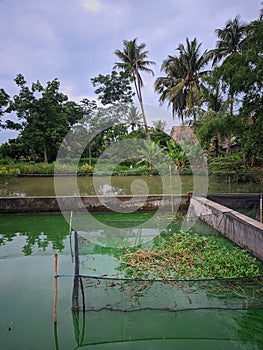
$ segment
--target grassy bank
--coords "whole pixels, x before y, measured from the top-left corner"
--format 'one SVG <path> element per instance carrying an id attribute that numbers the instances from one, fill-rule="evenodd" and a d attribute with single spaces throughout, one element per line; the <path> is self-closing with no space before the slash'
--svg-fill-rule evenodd
<path id="1" fill-rule="evenodd" d="M 90 159 L 81 159 L 77 167 L 75 165 L 75 159 L 68 159 L 63 161 L 50 163 L 40 162 L 17 162 L 6 160 L 0 161 L 0 176 L 53 176 L 54 173 L 64 175 L 77 174 L 80 176 L 89 176 L 93 174 L 100 176 L 108 175 L 123 176 L 137 176 L 162 175 L 178 174 L 181 175 L 191 175 L 192 173 L 191 168 L 188 166 L 178 169 L 173 165 L 169 167 L 169 163 L 167 166 L 160 165 L 159 169 L 160 173 L 154 166 L 151 170 L 148 164 L 140 162 L 139 164 L 134 163 L 132 164 L 112 164 L 107 160 L 100 160 L 99 168 L 96 165 L 97 158 Z M 263 181 L 263 168 L 246 168 L 241 160 L 234 157 L 226 157 L 224 158 L 213 158 L 208 161 L 208 171 L 210 176 L 219 177 L 224 181 L 238 182 L 242 183 L 249 182 L 254 182 L 259 183 Z"/>

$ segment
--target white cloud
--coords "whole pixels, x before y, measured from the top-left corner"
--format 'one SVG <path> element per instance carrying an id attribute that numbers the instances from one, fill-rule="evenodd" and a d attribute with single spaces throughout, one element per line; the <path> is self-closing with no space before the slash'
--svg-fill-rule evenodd
<path id="1" fill-rule="evenodd" d="M 81 2 L 83 7 L 87 10 L 94 12 L 98 12 L 102 10 L 102 7 L 99 0 L 82 0 L 82 2 Z"/>
<path id="2" fill-rule="evenodd" d="M 153 35 L 155 38 L 162 39 L 166 36 L 167 32 L 167 28 L 162 27 L 158 27 L 153 31 Z"/>
<path id="3" fill-rule="evenodd" d="M 66 84 L 62 86 L 61 87 L 61 91 L 68 96 L 69 100 L 74 101 L 77 103 L 79 103 L 83 100 L 85 99 L 89 99 L 90 101 L 94 101 L 96 102 L 98 107 L 103 107 L 103 106 L 99 100 L 97 95 L 92 95 L 88 94 L 84 95 L 80 95 L 76 93 L 76 89 L 74 85 L 72 84 Z"/>

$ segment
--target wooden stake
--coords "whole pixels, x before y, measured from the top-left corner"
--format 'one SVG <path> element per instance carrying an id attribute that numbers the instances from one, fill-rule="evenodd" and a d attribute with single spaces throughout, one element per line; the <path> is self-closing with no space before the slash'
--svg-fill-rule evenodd
<path id="1" fill-rule="evenodd" d="M 171 205 L 172 215 L 174 212 L 174 198 L 172 194 L 172 175 L 171 164 L 169 164 L 169 173 L 170 185 L 171 201 Z"/>
<path id="2" fill-rule="evenodd" d="M 71 209 L 70 216 L 70 221 L 69 225 L 70 223 L 69 228 L 69 233 L 71 236 L 72 232 L 72 221 L 73 213 Z"/>
<path id="3" fill-rule="evenodd" d="M 58 259 L 58 255 L 57 252 L 54 256 L 54 322 L 56 325 L 57 321 L 57 297 L 58 289 L 57 272 Z"/>
<path id="4" fill-rule="evenodd" d="M 262 223 L 262 192 L 260 195 L 260 223 Z"/>

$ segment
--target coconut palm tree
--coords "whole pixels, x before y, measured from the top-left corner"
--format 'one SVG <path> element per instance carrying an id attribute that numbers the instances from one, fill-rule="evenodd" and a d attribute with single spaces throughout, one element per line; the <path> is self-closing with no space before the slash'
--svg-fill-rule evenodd
<path id="1" fill-rule="evenodd" d="M 141 164 L 146 163 L 149 167 L 149 175 L 152 176 L 154 166 L 159 165 L 159 168 L 163 168 L 163 170 L 165 170 L 165 166 L 170 164 L 169 163 L 169 159 L 167 155 L 157 142 L 149 142 L 144 140 L 143 144 L 141 144 L 138 150 L 141 160 L 137 162 L 137 164 Z"/>
<path id="2" fill-rule="evenodd" d="M 136 92 L 140 105 L 146 133 L 147 133 L 148 126 L 143 104 L 142 93 L 143 81 L 141 76 L 140 71 L 150 73 L 154 76 L 154 71 L 148 67 L 156 63 L 147 59 L 148 55 L 148 51 L 145 50 L 146 45 L 145 43 L 137 44 L 137 38 L 130 41 L 126 40 L 123 41 L 123 51 L 118 49 L 114 51 L 115 55 L 122 61 L 120 62 L 116 62 L 113 69 L 120 69 L 129 73 L 131 78 L 131 80 L 134 84 Z"/>
<path id="3" fill-rule="evenodd" d="M 167 123 L 165 122 L 167 121 L 161 120 L 155 120 L 157 121 L 153 121 L 153 125 L 155 129 L 162 131 L 164 131 L 165 128 Z"/>
<path id="4" fill-rule="evenodd" d="M 127 115 L 125 119 L 126 124 L 131 126 L 132 131 L 134 131 L 136 126 L 138 126 L 142 124 L 141 122 L 142 120 L 142 114 L 140 113 L 135 105 L 131 105 L 131 107 L 130 107 Z"/>
<path id="5" fill-rule="evenodd" d="M 209 53 L 213 58 L 213 65 L 220 61 L 221 59 L 239 51 L 239 50 L 242 45 L 243 40 L 245 36 L 244 30 L 245 26 L 241 21 L 241 17 L 237 16 L 232 20 L 228 20 L 225 25 L 224 29 L 216 29 L 215 32 L 217 35 L 218 39 L 216 44 L 216 48 L 210 51 Z"/>
<path id="6" fill-rule="evenodd" d="M 166 76 L 157 78 L 155 82 L 155 91 L 159 93 L 160 95 L 159 101 L 162 103 L 167 100 L 169 105 L 172 105 L 173 116 L 177 113 L 180 119 L 184 119 L 184 113 L 186 109 L 194 111 L 196 106 L 200 105 L 200 77 L 208 72 L 203 69 L 209 60 L 209 57 L 206 50 L 202 53 L 200 52 L 201 42 L 199 45 L 195 37 L 191 42 L 187 37 L 185 46 L 181 43 L 176 49 L 179 54 L 175 56 L 169 55 L 167 59 L 163 61 L 161 68 L 166 74 Z M 195 120 L 195 114 L 193 113 Z"/>
<path id="7" fill-rule="evenodd" d="M 226 73 L 224 73 L 224 66 L 227 67 L 226 63 L 233 57 L 242 50 L 242 47 L 245 43 L 245 25 L 241 21 L 241 17 L 237 16 L 232 20 L 228 20 L 225 25 L 223 29 L 215 29 L 218 39 L 216 44 L 216 48 L 210 51 L 209 55 L 213 60 L 213 65 L 216 65 L 220 60 L 224 58 L 224 61 L 221 66 L 223 75 L 225 75 L 225 80 L 228 81 L 235 73 L 236 69 L 234 66 L 229 72 L 229 69 L 226 70 Z M 233 114 L 234 106 L 234 100 L 235 92 L 230 81 L 229 86 L 229 99 L 231 100 L 230 109 L 231 114 Z"/>

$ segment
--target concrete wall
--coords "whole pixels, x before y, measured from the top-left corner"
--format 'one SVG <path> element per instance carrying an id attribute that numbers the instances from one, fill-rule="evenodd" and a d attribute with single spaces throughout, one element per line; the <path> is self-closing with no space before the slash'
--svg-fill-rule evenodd
<path id="1" fill-rule="evenodd" d="M 59 212 L 62 206 L 64 211 L 82 212 L 86 208 L 90 211 L 110 211 L 109 207 L 118 211 L 118 208 L 128 208 L 132 210 L 147 210 L 147 211 L 160 209 L 160 207 L 165 210 L 171 210 L 173 205 L 175 212 L 177 208 L 186 211 L 190 202 L 190 196 L 186 195 L 147 195 L 125 196 L 87 196 L 79 197 L 75 196 L 55 197 L 57 196 L 49 197 L 0 197 L 0 213 L 4 214 L 19 213 L 38 213 Z"/>
<path id="2" fill-rule="evenodd" d="M 259 194 L 247 194 L 243 193 L 245 194 L 211 194 L 207 195 L 207 198 L 215 202 L 232 209 L 234 210 L 259 208 L 259 204 L 260 196 Z"/>
<path id="3" fill-rule="evenodd" d="M 96 196 L 74 197 L 75 196 L 66 197 L 0 197 L 0 213 L 4 214 L 19 213 L 44 213 L 59 212 L 62 205 L 65 212 L 73 210 L 75 212 L 83 212 L 86 208 L 90 211 L 110 211 L 109 207 L 113 209 L 128 208 L 132 211 L 140 210 L 144 210 L 148 211 L 160 209 L 169 210 L 173 208 L 176 213 L 176 210 L 187 211 L 190 202 L 190 209 L 193 212 L 188 215 L 196 215 L 201 219 L 223 234 L 239 246 L 246 249 L 252 254 L 263 261 L 263 224 L 218 203 L 212 201 L 203 197 L 193 196 L 190 201 L 190 196 L 186 195 L 140 195 L 136 196 Z"/>
<path id="4" fill-rule="evenodd" d="M 191 199 L 190 207 L 194 214 L 220 232 L 242 248 L 246 249 L 257 258 L 263 261 L 263 224 L 229 208 L 205 198 L 196 196 Z"/>

